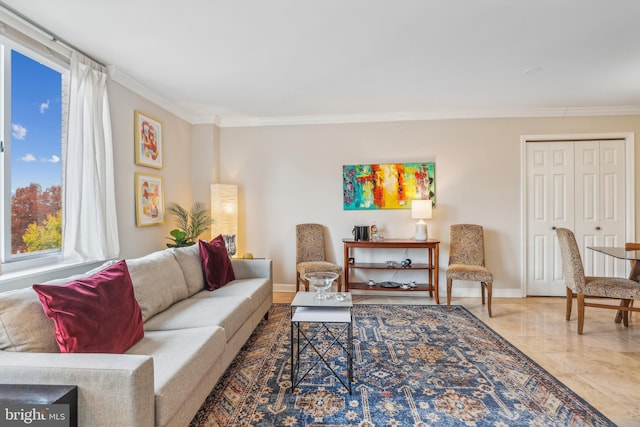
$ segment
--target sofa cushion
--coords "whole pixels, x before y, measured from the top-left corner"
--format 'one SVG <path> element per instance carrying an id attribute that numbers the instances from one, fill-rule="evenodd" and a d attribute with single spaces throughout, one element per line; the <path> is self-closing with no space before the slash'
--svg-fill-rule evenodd
<path id="1" fill-rule="evenodd" d="M 55 335 L 55 323 L 46 316 L 37 294 L 31 287 L 17 290 L 0 293 L 0 351 L 58 353 L 59 349 Z"/>
<path id="2" fill-rule="evenodd" d="M 142 338 L 144 333 L 140 308 L 135 298 L 131 281 L 125 261 L 121 261 L 100 271 L 94 275 L 62 285 L 33 284 L 33 288 L 38 294 L 45 312 L 55 322 L 55 335 L 61 352 L 66 353 L 75 352 L 88 353 L 122 353 Z"/>
<path id="3" fill-rule="evenodd" d="M 146 333 L 144 338 L 127 351 L 127 354 L 148 355 L 153 357 L 154 370 L 155 412 L 155 425 L 161 426 L 167 425 L 173 416 L 190 396 L 190 391 L 195 389 L 225 350 L 225 335 L 222 329 L 218 327 L 208 327 L 169 331 L 155 331 Z"/>
<path id="4" fill-rule="evenodd" d="M 252 312 L 258 310 L 265 299 L 272 297 L 272 287 L 270 281 L 264 278 L 256 278 L 254 279 L 236 279 L 223 287 L 213 292 L 205 291 L 200 292 L 194 295 L 193 298 L 208 298 L 231 297 L 246 297 L 250 299 Z"/>
<path id="5" fill-rule="evenodd" d="M 252 309 L 249 298 L 236 296 L 226 297 L 215 298 L 190 298 L 179 302 L 163 312 L 158 314 L 147 321 L 144 326 L 146 331 L 159 330 L 171 330 L 212 326 L 219 326 L 225 329 L 226 341 L 229 341 L 245 322 L 251 319 Z"/>
<path id="6" fill-rule="evenodd" d="M 199 245 L 195 244 L 187 247 L 175 248 L 169 249 L 176 259 L 182 269 L 187 287 L 189 296 L 190 296 L 204 289 L 205 289 L 205 284 L 202 264 L 200 256 Z"/>
<path id="7" fill-rule="evenodd" d="M 172 253 L 167 250 L 162 250 L 139 258 L 127 260 L 129 271 L 133 284 L 135 295 L 141 308 L 143 321 L 164 310 L 176 302 L 188 297 L 187 287 L 184 276 L 180 267 Z"/>
<path id="8" fill-rule="evenodd" d="M 208 242 L 199 240 L 199 249 L 205 281 L 207 289 L 212 290 L 218 289 L 236 278 L 235 277 L 231 262 L 226 249 L 223 238 L 220 235 Z"/>

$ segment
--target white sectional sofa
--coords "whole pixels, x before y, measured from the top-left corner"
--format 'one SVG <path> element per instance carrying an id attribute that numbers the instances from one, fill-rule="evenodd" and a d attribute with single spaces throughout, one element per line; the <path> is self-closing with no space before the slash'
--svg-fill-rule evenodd
<path id="1" fill-rule="evenodd" d="M 144 323 L 144 337 L 123 354 L 59 353 L 56 341 L 53 321 L 46 317 L 35 291 L 29 288 L 0 294 L 0 384 L 57 384 L 78 386 L 78 421 L 80 426 L 187 426 L 216 383 L 259 323 L 267 314 L 272 302 L 272 269 L 270 260 L 231 260 L 236 279 L 213 292 L 205 289 L 198 245 L 160 251 L 141 258 L 126 261 Z M 67 283 L 70 279 L 52 281 L 56 284 Z"/>

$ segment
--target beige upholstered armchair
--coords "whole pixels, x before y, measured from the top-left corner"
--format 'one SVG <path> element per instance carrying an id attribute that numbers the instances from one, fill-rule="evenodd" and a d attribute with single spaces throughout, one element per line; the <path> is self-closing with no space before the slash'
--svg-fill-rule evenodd
<path id="1" fill-rule="evenodd" d="M 578 334 L 582 334 L 584 323 L 585 307 L 606 308 L 623 311 L 623 324 L 628 327 L 628 315 L 630 311 L 640 311 L 640 308 L 633 308 L 631 302 L 636 299 L 640 299 L 640 283 L 624 278 L 598 277 L 585 276 L 581 257 L 574 233 L 570 230 L 565 228 L 558 228 L 556 232 L 560 247 L 566 291 L 566 320 L 570 320 L 573 297 L 577 297 L 578 307 Z M 621 300 L 621 304 L 617 305 L 588 302 L 584 298 L 612 299 Z"/>
<path id="2" fill-rule="evenodd" d="M 481 286 L 482 304 L 485 305 L 485 287 L 487 292 L 487 301 L 488 313 L 491 318 L 492 314 L 491 305 L 493 275 L 485 266 L 483 231 L 483 227 L 479 225 L 467 224 L 459 224 L 450 226 L 449 265 L 446 272 L 447 282 L 447 309 L 450 308 L 451 293 L 453 280 L 474 281 L 480 282 Z"/>
<path id="3" fill-rule="evenodd" d="M 342 291 L 342 267 L 334 263 L 328 262 L 326 254 L 324 234 L 324 226 L 320 224 L 298 224 L 296 227 L 296 291 L 299 290 L 300 284 L 304 284 L 306 292 L 309 290 L 309 283 L 302 277 L 305 273 L 325 271 L 339 274 L 337 281 L 338 291 Z"/>

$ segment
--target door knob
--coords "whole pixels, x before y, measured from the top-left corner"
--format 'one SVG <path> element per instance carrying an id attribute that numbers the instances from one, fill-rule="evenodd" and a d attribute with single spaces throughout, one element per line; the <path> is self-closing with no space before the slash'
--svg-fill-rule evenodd
<path id="1" fill-rule="evenodd" d="M 552 228 L 552 230 L 556 230 L 556 226 L 552 226 L 551 230 Z"/>
<path id="2" fill-rule="evenodd" d="M 601 230 L 601 227 L 598 226 L 594 228 L 597 230 Z"/>

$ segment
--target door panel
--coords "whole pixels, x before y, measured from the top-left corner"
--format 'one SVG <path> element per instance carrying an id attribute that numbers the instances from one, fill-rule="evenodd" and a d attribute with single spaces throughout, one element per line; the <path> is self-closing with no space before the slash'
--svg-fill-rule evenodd
<path id="1" fill-rule="evenodd" d="M 600 182 L 601 204 L 600 215 L 601 239 L 603 246 L 623 246 L 625 242 L 626 231 L 625 226 L 625 148 L 623 141 L 618 140 L 614 141 L 600 141 Z M 603 261 L 603 270 L 597 273 L 606 276 L 626 277 L 627 262 L 602 255 Z"/>
<path id="2" fill-rule="evenodd" d="M 624 157 L 624 141 L 620 140 L 612 141 L 597 141 L 579 142 L 575 143 L 576 173 L 576 217 L 575 234 L 582 237 L 581 251 L 586 275 L 598 276 L 615 275 L 619 274 L 624 277 L 625 267 L 624 262 L 612 262 L 607 256 L 588 250 L 586 246 L 624 245 L 625 228 L 624 219 L 625 170 Z"/>
<path id="3" fill-rule="evenodd" d="M 527 291 L 529 295 L 564 295 L 564 282 L 562 278 L 562 265 L 554 227 L 573 228 L 573 189 L 574 185 L 573 164 L 573 143 L 532 143 L 527 145 L 527 204 L 528 208 L 527 219 Z"/>

